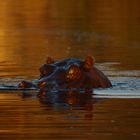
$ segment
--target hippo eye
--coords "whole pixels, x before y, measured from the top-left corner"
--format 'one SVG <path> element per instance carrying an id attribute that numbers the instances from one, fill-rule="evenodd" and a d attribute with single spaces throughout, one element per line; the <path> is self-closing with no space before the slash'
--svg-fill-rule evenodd
<path id="1" fill-rule="evenodd" d="M 76 80 L 80 79 L 80 78 L 82 74 L 80 68 L 76 65 L 71 65 L 67 72 L 66 76 L 68 80 Z"/>

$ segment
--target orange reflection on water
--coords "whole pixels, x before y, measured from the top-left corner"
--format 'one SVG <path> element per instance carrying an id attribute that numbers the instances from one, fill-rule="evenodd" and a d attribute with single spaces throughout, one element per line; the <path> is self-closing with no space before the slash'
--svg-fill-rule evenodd
<path id="1" fill-rule="evenodd" d="M 38 68 L 44 61 L 47 56 L 52 56 L 55 58 L 74 57 L 78 57 L 83 58 L 88 54 L 92 54 L 96 57 L 96 62 L 120 62 L 125 69 L 140 69 L 139 62 L 139 54 L 140 50 L 139 47 L 140 41 L 139 14 L 139 2 L 133 1 L 129 2 L 125 0 L 121 1 L 120 0 L 115 2 L 111 0 L 107 2 L 104 0 L 96 1 L 98 0 L 89 1 L 91 0 L 75 1 L 65 1 L 63 0 L 59 1 L 55 0 L 51 1 L 41 0 L 28 0 L 20 1 L 16 0 L 13 2 L 9 0 L 5 0 L 0 2 L 1 6 L 0 13 L 0 62 L 5 61 L 5 65 L 8 63 L 18 66 L 17 72 L 19 76 L 23 70 L 28 72 L 27 74 L 29 75 L 38 73 Z M 7 71 L 6 67 L 2 71 Z"/>

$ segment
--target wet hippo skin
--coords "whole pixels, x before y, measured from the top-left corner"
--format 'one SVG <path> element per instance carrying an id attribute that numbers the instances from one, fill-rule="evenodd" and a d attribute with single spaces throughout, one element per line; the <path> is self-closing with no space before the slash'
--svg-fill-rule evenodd
<path id="1" fill-rule="evenodd" d="M 39 79 L 35 82 L 25 81 L 21 81 L 21 83 L 19 83 L 19 87 L 22 88 L 28 88 L 35 87 L 40 89 L 44 88 L 51 89 L 74 89 L 72 88 L 79 89 L 84 89 L 103 88 L 108 88 L 112 86 L 110 80 L 104 75 L 105 74 L 95 67 L 95 60 L 92 56 L 88 56 L 83 60 L 75 58 L 68 58 L 63 60 L 55 61 L 50 57 L 47 58 L 46 63 L 41 66 L 39 72 L 40 70 L 40 75 Z"/>

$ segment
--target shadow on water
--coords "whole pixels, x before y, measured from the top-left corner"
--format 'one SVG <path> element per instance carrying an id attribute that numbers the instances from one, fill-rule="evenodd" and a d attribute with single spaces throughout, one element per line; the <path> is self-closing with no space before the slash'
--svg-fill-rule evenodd
<path id="1" fill-rule="evenodd" d="M 84 91 L 74 90 L 62 90 L 58 91 L 39 91 L 39 93 L 37 93 L 37 96 L 41 104 L 43 104 L 47 106 L 52 106 L 60 108 L 66 108 L 68 109 L 72 107 L 78 108 L 92 105 L 92 104 L 96 102 L 93 100 L 97 100 L 92 98 L 93 92 L 91 91 L 86 91 L 82 90 Z M 31 98 L 35 95 L 25 92 L 27 93 L 23 92 L 21 97 L 24 98 Z"/>
<path id="2" fill-rule="evenodd" d="M 92 97 L 92 91 L 80 91 L 76 90 L 76 91 L 69 90 L 65 91 L 61 90 L 62 91 L 49 92 L 45 92 L 45 94 L 40 96 L 40 92 L 39 94 L 37 94 L 38 99 L 40 104 L 42 105 L 40 106 L 46 110 L 50 109 L 56 111 L 61 111 L 78 110 L 84 110 L 86 111 L 85 116 L 86 119 L 92 119 L 93 115 L 92 112 L 94 104 L 96 104 L 99 100 L 103 100 L 101 99 L 97 99 Z M 33 98 L 35 95 L 28 93 L 23 92 L 21 95 L 22 98 L 25 99 Z M 77 116 L 73 116 L 71 113 L 71 116 L 67 116 L 65 117 L 70 117 L 74 119 L 79 119 L 78 114 Z M 40 91 L 43 92 L 45 91 Z"/>

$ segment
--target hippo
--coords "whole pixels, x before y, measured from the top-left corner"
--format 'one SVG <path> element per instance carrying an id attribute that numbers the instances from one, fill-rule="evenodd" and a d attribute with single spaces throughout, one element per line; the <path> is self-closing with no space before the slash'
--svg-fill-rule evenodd
<path id="1" fill-rule="evenodd" d="M 56 61 L 50 57 L 47 57 L 46 62 L 46 63 L 41 66 L 39 70 L 40 71 L 40 75 L 38 79 L 38 80 L 32 82 L 28 81 L 21 81 L 18 86 L 21 88 L 30 88 L 34 87 L 40 89 L 44 89 L 44 88 L 48 90 L 55 89 L 85 89 L 104 88 L 108 88 L 112 86 L 111 82 L 110 81 L 105 74 L 95 67 L 95 60 L 93 56 L 87 56 L 84 60 L 76 58 L 67 58 L 62 60 Z"/>

